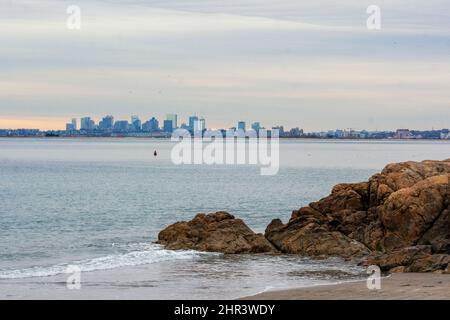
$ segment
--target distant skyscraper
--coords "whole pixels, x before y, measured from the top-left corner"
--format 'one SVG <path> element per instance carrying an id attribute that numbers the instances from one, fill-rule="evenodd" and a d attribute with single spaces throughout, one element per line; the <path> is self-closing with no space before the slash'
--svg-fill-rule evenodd
<path id="1" fill-rule="evenodd" d="M 259 131 L 261 128 L 260 122 L 254 122 L 252 125 L 252 129 L 256 131 L 256 132 L 260 132 Z"/>
<path id="2" fill-rule="evenodd" d="M 109 130 L 113 129 L 114 123 L 114 117 L 110 115 L 103 117 L 101 121 L 99 123 L 99 129 L 104 130 Z"/>
<path id="3" fill-rule="evenodd" d="M 90 130 L 94 129 L 95 125 L 94 121 L 89 117 L 82 117 L 80 123 L 81 124 L 80 129 L 85 130 Z"/>
<path id="4" fill-rule="evenodd" d="M 194 121 L 193 130 L 195 132 L 203 132 L 204 129 L 205 131 L 206 124 L 205 119 L 202 117 L 197 120 Z"/>
<path id="5" fill-rule="evenodd" d="M 117 121 L 114 123 L 114 127 L 113 127 L 115 131 L 128 131 L 129 129 L 129 124 L 127 120 L 120 120 L 122 121 Z"/>
<path id="6" fill-rule="evenodd" d="M 73 130 L 77 130 L 77 120 L 76 118 L 72 118 L 71 122 Z"/>
<path id="7" fill-rule="evenodd" d="M 197 128 L 201 131 L 205 130 L 206 128 L 206 122 L 204 118 L 202 116 L 199 120 L 199 128 Z"/>
<path id="8" fill-rule="evenodd" d="M 245 121 L 239 121 L 238 124 L 238 130 L 241 130 L 246 131 L 246 125 Z"/>
<path id="9" fill-rule="evenodd" d="M 150 120 L 150 131 L 159 131 L 159 121 L 154 117 L 153 116 Z"/>
<path id="10" fill-rule="evenodd" d="M 143 123 L 142 126 L 142 130 L 146 132 L 150 132 L 151 130 L 151 128 L 150 121 L 147 121 Z"/>
<path id="11" fill-rule="evenodd" d="M 163 131 L 167 133 L 172 133 L 174 128 L 173 125 L 173 121 L 171 120 L 164 120 L 163 125 Z"/>
<path id="12" fill-rule="evenodd" d="M 198 117 L 196 116 L 190 116 L 189 119 L 189 130 L 193 131 L 197 128 L 195 128 L 195 124 L 198 120 Z"/>
<path id="13" fill-rule="evenodd" d="M 67 123 L 66 126 L 66 131 L 73 131 L 74 130 L 73 125 L 72 123 Z"/>
<path id="14" fill-rule="evenodd" d="M 141 121 L 138 116 L 135 115 L 131 117 L 131 124 L 134 131 L 140 131 L 141 129 Z"/>
<path id="15" fill-rule="evenodd" d="M 166 120 L 171 120 L 172 122 L 173 129 L 179 128 L 178 127 L 178 118 L 177 114 L 168 114 L 166 118 Z"/>

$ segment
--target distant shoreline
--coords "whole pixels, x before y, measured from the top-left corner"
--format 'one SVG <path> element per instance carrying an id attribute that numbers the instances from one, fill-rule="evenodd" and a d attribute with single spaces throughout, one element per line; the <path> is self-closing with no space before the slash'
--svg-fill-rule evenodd
<path id="1" fill-rule="evenodd" d="M 170 137 L 162 137 L 140 136 L 0 136 L 0 139 L 32 139 L 53 140 L 76 139 L 118 139 L 137 139 L 160 140 L 170 140 Z M 390 141 L 394 142 L 398 141 L 440 141 L 446 143 L 450 143 L 450 139 L 438 139 L 424 138 L 420 139 L 412 138 L 407 139 L 389 138 L 378 139 L 374 138 L 330 138 L 326 137 L 322 138 L 318 137 L 279 137 L 280 140 L 306 140 L 329 141 Z M 267 137 L 267 139 L 271 140 L 271 137 Z"/>

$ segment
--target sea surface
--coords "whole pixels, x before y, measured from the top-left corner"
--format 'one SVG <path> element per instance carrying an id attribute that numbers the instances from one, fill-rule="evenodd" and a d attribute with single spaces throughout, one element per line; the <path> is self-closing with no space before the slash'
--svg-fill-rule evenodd
<path id="1" fill-rule="evenodd" d="M 244 220 L 254 231 L 262 232 L 274 217 L 287 221 L 292 211 L 326 196 L 336 183 L 364 181 L 389 163 L 401 161 L 450 158 L 450 143 L 442 141 L 368 141 L 280 140 L 281 169 L 276 176 L 260 176 L 260 166 L 241 166 L 174 165 L 169 158 L 174 144 L 168 140 L 128 138 L 94 139 L 61 139 L 2 138 L 0 142 L 0 298 L 77 298 L 99 299 L 103 298 L 172 299 L 232 299 L 265 291 L 360 279 L 365 276 L 364 269 L 339 259 L 315 260 L 293 256 L 243 255 L 230 256 L 192 251 L 168 251 L 155 244 L 158 232 L 166 226 L 177 221 L 190 219 L 197 213 L 225 210 Z M 81 290 L 69 290 L 66 286 L 69 265 L 81 268 Z M 158 157 L 152 156 L 157 149 Z"/>

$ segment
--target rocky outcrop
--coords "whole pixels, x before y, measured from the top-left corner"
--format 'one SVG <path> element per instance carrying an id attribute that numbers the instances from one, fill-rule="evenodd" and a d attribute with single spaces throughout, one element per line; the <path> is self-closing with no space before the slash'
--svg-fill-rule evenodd
<path id="1" fill-rule="evenodd" d="M 319 257 L 338 256 L 346 258 L 364 259 L 364 264 L 375 264 L 386 270 L 409 272 L 427 272 L 432 271 L 449 272 L 450 236 L 450 159 L 442 161 L 405 162 L 387 165 L 380 173 L 374 175 L 366 182 L 336 185 L 329 196 L 293 212 L 289 221 L 284 225 L 280 219 L 275 219 L 268 225 L 264 236 L 253 233 L 243 222 L 224 212 L 206 215 L 200 213 L 192 221 L 176 223 L 160 233 L 159 242 L 171 249 L 191 249 L 229 253 L 249 253 L 278 252 Z"/>
<path id="2" fill-rule="evenodd" d="M 293 213 L 289 222 L 285 225 L 279 220 L 275 220 L 267 227 L 265 235 L 281 252 L 300 254 L 311 256 L 324 255 L 336 255 L 344 257 L 360 257 L 370 254 L 367 263 L 378 264 L 385 270 L 394 269 L 409 272 L 423 272 L 448 269 L 450 249 L 450 160 L 440 161 L 407 162 L 388 165 L 382 172 L 373 176 L 366 182 L 351 184 L 340 184 L 334 187 L 330 195 Z"/>
<path id="3" fill-rule="evenodd" d="M 294 212 L 293 217 L 288 224 L 284 225 L 279 219 L 275 220 L 267 227 L 265 235 L 267 239 L 277 247 L 281 252 L 306 256 L 324 257 L 333 256 L 339 256 L 347 258 L 367 256 L 371 251 L 363 244 L 350 238 L 341 232 L 333 230 L 327 227 L 327 217 L 310 208 L 303 208 L 298 212 Z"/>
<path id="4" fill-rule="evenodd" d="M 439 270 L 445 271 L 450 262 L 450 255 L 446 254 L 433 254 L 431 246 L 418 245 L 417 246 L 402 248 L 389 253 L 384 253 L 374 252 L 365 263 L 365 265 L 378 265 L 382 271 L 405 272 L 429 272 Z"/>
<path id="5" fill-rule="evenodd" d="M 178 222 L 168 227 L 159 233 L 159 243 L 170 249 L 176 250 L 183 249 L 191 249 L 209 252 L 220 252 L 229 254 L 248 253 L 273 253 L 277 251 L 271 243 L 261 234 L 255 234 L 242 220 L 238 219 L 226 212 L 218 212 L 206 215 L 204 214 L 199 214 L 192 220 L 188 222 Z"/>

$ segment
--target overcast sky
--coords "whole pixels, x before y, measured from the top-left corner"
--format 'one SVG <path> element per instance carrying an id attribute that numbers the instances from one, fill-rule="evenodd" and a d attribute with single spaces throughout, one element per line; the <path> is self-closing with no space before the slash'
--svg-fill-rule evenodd
<path id="1" fill-rule="evenodd" d="M 153 116 L 163 119 L 167 113 L 178 113 L 183 122 L 191 114 L 205 116 L 208 128 L 231 127 L 239 120 L 258 121 L 268 127 L 279 124 L 313 130 L 342 128 L 393 129 L 404 127 L 424 129 L 450 127 L 450 2 L 446 0 L 341 0 L 214 0 L 44 1 L 0 0 L 0 127 L 26 127 L 62 129 L 71 117 L 91 116 L 96 120 L 109 113 L 117 119 L 129 119 L 133 113 L 145 120 Z M 367 7 L 373 3 L 381 8 L 381 30 L 366 29 Z M 66 26 L 68 4 L 81 7 L 81 30 L 70 30 Z"/>

